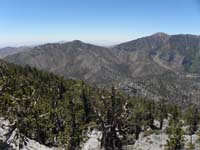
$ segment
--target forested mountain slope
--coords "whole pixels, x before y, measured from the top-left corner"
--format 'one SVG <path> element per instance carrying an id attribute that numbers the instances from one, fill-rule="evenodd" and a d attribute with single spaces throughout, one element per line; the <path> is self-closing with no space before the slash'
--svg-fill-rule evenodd
<path id="1" fill-rule="evenodd" d="M 9 119 L 13 125 L 13 129 L 18 128 L 20 132 L 28 137 L 48 146 L 69 145 L 70 137 L 73 136 L 77 138 L 72 141 L 76 141 L 78 146 L 81 141 L 82 137 L 82 130 L 86 128 L 87 130 L 87 124 L 91 122 L 91 117 L 88 115 L 91 115 L 88 99 L 89 99 L 89 95 L 92 96 L 98 93 L 95 89 L 86 85 L 81 81 L 65 80 L 54 75 L 50 73 L 46 73 L 29 67 L 28 66 L 24 68 L 10 64 L 0 61 L 0 99 L 1 103 L 0 108 L 0 115 Z M 71 123 L 75 120 L 74 124 Z"/>
<path id="2" fill-rule="evenodd" d="M 58 43 L 52 44 L 48 44 L 35 47 L 34 49 L 28 52 L 19 53 L 15 55 L 5 58 L 10 62 L 22 65 L 29 65 L 35 67 L 39 69 L 44 70 L 58 74 L 67 78 L 74 78 L 97 83 L 98 82 L 105 82 L 109 81 L 116 80 L 125 74 L 117 70 L 120 63 L 118 59 L 112 51 L 106 48 L 84 43 L 80 41 L 74 41 L 72 42 L 64 43 L 62 44 Z"/>
<path id="3" fill-rule="evenodd" d="M 148 97 L 158 99 L 164 98 L 184 106 L 190 105 L 190 103 L 194 103 L 200 105 L 199 99 L 200 97 L 200 81 L 199 83 L 200 75 L 198 74 L 199 68 L 200 40 L 199 36 L 193 35 L 170 35 L 163 33 L 156 33 L 156 34 L 128 42 L 120 44 L 112 48 L 106 48 L 85 43 L 78 41 L 74 41 L 66 43 L 45 44 L 35 47 L 30 51 L 20 53 L 6 57 L 5 60 L 14 63 L 24 66 L 27 65 L 35 67 L 39 69 L 54 73 L 65 78 L 80 79 L 85 81 L 88 83 L 94 83 L 98 85 L 108 86 L 111 82 L 121 89 L 128 91 L 130 95 L 136 95 L 144 97 Z M 166 91 L 164 92 L 158 92 L 159 88 Z"/>
<path id="4" fill-rule="evenodd" d="M 188 147 L 182 140 L 186 137 L 198 133 L 199 115 L 197 107 L 192 106 L 183 112 L 180 108 L 173 104 L 169 105 L 165 100 L 159 101 L 153 101 L 137 97 L 128 97 L 113 87 L 110 91 L 85 84 L 81 81 L 66 80 L 51 73 L 47 73 L 27 66 L 23 67 L 0 61 L 0 116 L 3 121 L 0 125 L 5 125 L 0 127 L 0 148 L 9 146 L 9 140 L 13 134 L 17 132 L 16 137 L 19 141 L 21 148 L 26 147 L 27 136 L 29 143 L 31 139 L 37 142 L 32 142 L 41 147 L 38 143 L 51 147 L 61 149 L 76 150 L 80 149 L 87 140 L 87 136 L 86 132 L 94 130 L 99 130 L 102 135 L 100 139 L 101 147 L 107 150 L 112 149 L 122 149 L 139 142 L 140 138 L 144 134 L 148 136 L 156 134 L 159 135 L 165 134 L 167 142 L 161 147 L 171 148 L 175 146 Z M 8 127 L 3 122 L 9 125 L 9 129 L 7 135 L 1 135 L 3 130 Z M 9 120 L 10 124 L 6 123 L 7 121 L 2 119 L 2 117 Z M 166 126 L 165 124 L 166 120 L 170 123 Z M 2 139 L 2 137 L 7 137 Z"/>

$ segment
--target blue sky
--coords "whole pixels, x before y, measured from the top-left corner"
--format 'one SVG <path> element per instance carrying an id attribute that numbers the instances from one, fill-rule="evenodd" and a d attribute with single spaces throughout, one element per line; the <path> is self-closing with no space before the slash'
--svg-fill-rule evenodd
<path id="1" fill-rule="evenodd" d="M 0 0 L 0 44 L 21 43 L 47 42 L 62 41 L 60 40 L 68 41 L 76 39 L 97 43 L 108 43 L 121 42 L 152 34 L 156 32 L 165 32 L 171 34 L 187 33 L 192 34 L 200 34 L 200 0 Z"/>

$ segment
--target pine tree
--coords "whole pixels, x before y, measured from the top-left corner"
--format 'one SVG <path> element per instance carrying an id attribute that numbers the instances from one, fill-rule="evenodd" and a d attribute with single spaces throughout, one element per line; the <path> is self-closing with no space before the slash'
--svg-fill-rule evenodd
<path id="1" fill-rule="evenodd" d="M 158 119 L 160 123 L 159 129 L 162 130 L 163 126 L 164 118 L 168 117 L 167 116 L 167 113 L 165 101 L 163 100 L 161 100 L 158 104 Z"/>
<path id="2" fill-rule="evenodd" d="M 87 97 L 85 89 L 82 90 L 81 98 L 83 101 L 84 112 L 83 116 L 84 120 L 85 123 L 89 123 L 91 119 L 91 115 L 90 117 L 92 110 L 91 109 L 91 105 L 88 97 Z"/>
<path id="3" fill-rule="evenodd" d="M 197 126 L 199 121 L 198 110 L 195 106 L 193 106 L 189 108 L 186 113 L 184 117 L 185 117 L 186 124 L 189 125 L 189 134 L 191 135 L 195 133 L 198 127 Z"/>
<path id="4" fill-rule="evenodd" d="M 126 112 L 127 110 L 125 109 L 126 105 L 126 102 L 121 99 L 117 97 L 116 92 L 114 87 L 112 87 L 112 89 L 111 98 L 104 98 L 102 95 L 101 98 L 102 104 L 100 109 L 97 103 L 94 109 L 98 117 L 99 127 L 102 132 L 101 147 L 105 148 L 107 150 L 122 150 L 123 143 L 123 139 L 121 138 L 125 138 L 126 131 L 125 130 L 125 126 L 127 118 L 128 117 Z M 103 108 L 103 112 L 102 110 Z"/>
<path id="5" fill-rule="evenodd" d="M 80 143 L 80 139 L 78 134 L 77 133 L 77 132 L 79 129 L 78 125 L 76 121 L 76 118 L 75 109 L 74 103 L 71 97 L 69 100 L 69 104 L 70 114 L 71 120 L 70 131 L 71 129 L 70 133 L 68 147 L 69 150 L 77 150 L 79 147 Z"/>
<path id="6" fill-rule="evenodd" d="M 184 136 L 183 138 L 184 132 L 181 127 L 181 123 L 180 122 L 176 123 L 174 123 L 176 122 L 172 123 L 168 130 L 169 134 L 169 139 L 167 140 L 167 144 L 164 146 L 166 147 L 165 150 L 182 150 L 184 146 Z"/>

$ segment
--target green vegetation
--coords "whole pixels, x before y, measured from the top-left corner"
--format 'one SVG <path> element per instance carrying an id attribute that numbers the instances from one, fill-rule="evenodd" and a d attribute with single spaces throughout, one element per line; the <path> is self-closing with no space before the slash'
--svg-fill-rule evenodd
<path id="1" fill-rule="evenodd" d="M 170 126 L 168 130 L 169 130 L 169 139 L 167 140 L 167 144 L 164 146 L 166 146 L 166 150 L 179 150 L 183 149 L 184 145 L 184 139 L 183 135 L 184 133 L 181 127 L 181 123 L 179 122 L 175 123 L 174 121 L 173 125 Z"/>
<path id="2" fill-rule="evenodd" d="M 169 140 L 168 138 L 167 143 L 165 146 L 166 146 L 166 150 L 179 150 L 183 149 L 184 145 L 184 136 L 183 138 L 184 132 L 182 128 L 182 123 L 180 119 L 180 114 L 181 114 L 177 106 L 172 106 L 171 110 L 171 114 L 170 118 L 169 123 L 170 126 L 167 128 L 167 132 L 169 136 Z"/>
<path id="3" fill-rule="evenodd" d="M 27 66 L 24 68 L 2 62 L 0 62 L 0 99 L 1 103 L 0 108 L 0 115 L 8 117 L 11 121 L 15 122 L 15 127 L 19 128 L 20 131 L 27 136 L 38 141 L 43 144 L 50 146 L 58 146 L 60 145 L 65 146 L 69 145 L 74 142 L 81 142 L 82 138 L 82 131 L 87 128 L 87 124 L 92 121 L 92 117 L 90 117 L 91 111 L 87 98 L 88 95 L 92 95 L 95 89 L 86 85 L 81 81 L 65 80 L 54 75 L 36 70 L 35 68 L 31 68 Z"/>
<path id="4" fill-rule="evenodd" d="M 94 127 L 101 131 L 102 131 L 103 136 L 101 140 L 101 145 L 107 150 L 121 149 L 125 145 L 132 144 L 138 139 L 141 132 L 145 132 L 147 135 L 156 133 L 163 128 L 163 121 L 169 117 L 170 117 L 170 125 L 168 129 L 169 139 L 166 146 L 167 150 L 177 150 L 182 148 L 183 144 L 183 132 L 181 128 L 182 124 L 180 120 L 184 120 L 185 123 L 190 126 L 190 135 L 194 134 L 197 129 L 198 121 L 199 117 L 197 109 L 193 107 L 184 113 L 175 105 L 170 106 L 163 100 L 159 102 L 126 96 L 121 92 L 113 87 L 111 91 L 87 85 L 82 81 L 66 80 L 51 73 L 47 73 L 27 66 L 21 67 L 0 61 L 0 116 L 7 117 L 13 124 L 13 129 L 18 128 L 21 133 L 28 137 L 48 146 L 59 146 L 71 150 L 78 150 L 86 135 L 85 134 L 89 127 Z M 157 120 L 160 124 L 159 126 L 155 126 L 154 121 Z"/>

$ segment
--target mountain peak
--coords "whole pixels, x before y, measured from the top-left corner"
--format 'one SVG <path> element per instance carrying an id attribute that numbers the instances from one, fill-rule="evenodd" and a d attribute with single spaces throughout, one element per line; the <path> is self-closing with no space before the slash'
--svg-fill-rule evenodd
<path id="1" fill-rule="evenodd" d="M 169 36 L 169 35 L 163 32 L 158 32 L 152 35 L 153 36 L 159 36 L 157 37 Z"/>
<path id="2" fill-rule="evenodd" d="M 82 44 L 83 42 L 79 40 L 73 40 L 72 43 L 77 44 Z"/>

